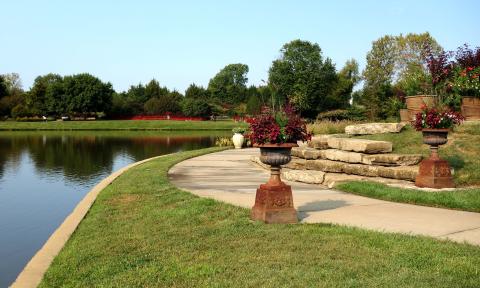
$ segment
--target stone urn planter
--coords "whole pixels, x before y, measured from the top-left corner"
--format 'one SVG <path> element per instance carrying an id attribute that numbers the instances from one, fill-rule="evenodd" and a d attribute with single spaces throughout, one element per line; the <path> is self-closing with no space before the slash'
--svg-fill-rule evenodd
<path id="1" fill-rule="evenodd" d="M 441 145 L 446 144 L 448 140 L 447 137 L 450 129 L 423 129 L 422 131 L 424 143 L 430 146 L 431 153 L 429 158 L 424 160 L 420 163 L 419 172 L 416 178 L 415 185 L 419 187 L 440 188 L 453 188 L 454 186 L 453 179 L 451 173 L 450 167 L 447 161 L 440 158 L 438 154 L 438 147 Z"/>
<path id="2" fill-rule="evenodd" d="M 291 151 L 292 147 L 298 147 L 298 145 L 293 143 L 285 143 L 283 144 L 255 144 L 254 147 L 259 147 L 261 155 L 259 160 L 263 163 L 271 166 L 271 176 L 267 183 L 263 184 L 257 189 L 255 203 L 251 212 L 251 220 L 259 220 L 268 223 L 298 223 L 297 213 L 293 205 L 293 200 L 291 186 L 287 185 L 281 181 L 280 173 L 281 171 L 281 165 L 285 165 L 291 161 Z"/>
<path id="3" fill-rule="evenodd" d="M 425 103 L 429 108 L 437 103 L 438 99 L 436 95 L 417 95 L 415 96 L 407 96 L 405 102 L 406 100 L 406 103 L 410 121 L 414 118 L 416 114 L 422 111 L 421 107 Z"/>
<path id="4" fill-rule="evenodd" d="M 399 110 L 400 118 L 401 122 L 408 122 L 412 121 L 412 118 L 411 117 L 408 109 L 401 109 Z"/>
<path id="5" fill-rule="evenodd" d="M 466 97 L 462 97 L 462 101 L 461 108 L 462 114 L 465 118 L 465 120 L 480 120 L 480 98 L 476 97 L 468 97 L 464 96 Z"/>
<path id="6" fill-rule="evenodd" d="M 241 149 L 243 145 L 244 141 L 245 138 L 243 134 L 239 133 L 234 133 L 233 138 L 232 136 L 232 141 L 234 145 L 235 149 Z"/>

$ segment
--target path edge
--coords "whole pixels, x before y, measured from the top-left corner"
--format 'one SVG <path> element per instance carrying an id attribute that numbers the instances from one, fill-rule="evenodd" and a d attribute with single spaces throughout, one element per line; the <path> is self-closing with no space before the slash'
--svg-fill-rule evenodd
<path id="1" fill-rule="evenodd" d="M 30 260 L 17 277 L 15 281 L 8 287 L 15 288 L 24 288 L 37 287 L 40 283 L 43 277 L 53 260 L 59 253 L 88 212 L 95 201 L 100 192 L 109 185 L 117 178 L 130 169 L 141 164 L 160 158 L 171 155 L 172 154 L 166 154 L 145 159 L 128 165 L 114 172 L 105 178 L 93 187 L 76 206 L 74 209 L 51 235 L 45 243 Z"/>

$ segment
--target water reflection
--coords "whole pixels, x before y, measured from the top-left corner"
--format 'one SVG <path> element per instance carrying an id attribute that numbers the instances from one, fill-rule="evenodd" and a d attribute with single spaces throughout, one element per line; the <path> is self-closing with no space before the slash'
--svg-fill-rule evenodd
<path id="1" fill-rule="evenodd" d="M 229 132 L 181 133 L 133 132 L 85 132 L 0 132 L 0 287 L 5 287 L 11 283 L 22 268 L 88 191 L 99 181 L 114 171 L 130 163 L 151 157 L 180 151 L 196 149 L 212 146 L 216 136 L 228 136 Z"/>

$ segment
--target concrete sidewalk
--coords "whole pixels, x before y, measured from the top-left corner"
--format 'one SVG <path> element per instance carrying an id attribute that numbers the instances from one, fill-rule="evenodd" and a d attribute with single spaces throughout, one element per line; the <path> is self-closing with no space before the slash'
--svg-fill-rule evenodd
<path id="1" fill-rule="evenodd" d="M 441 239 L 448 239 L 459 242 L 465 242 L 476 245 L 480 245 L 480 213 L 467 212 L 389 202 L 350 194 L 322 187 L 317 185 L 294 182 L 287 182 L 292 187 L 295 206 L 303 223 L 332 223 L 359 227 L 373 230 L 389 232 L 396 232 L 429 236 Z M 191 192 L 199 196 L 211 198 L 251 209 L 254 203 L 256 188 L 268 180 L 269 174 L 250 161 L 250 156 L 259 154 L 259 149 L 228 150 L 205 155 L 187 160 L 177 164 L 169 172 L 169 177 L 171 182 L 178 187 Z"/>

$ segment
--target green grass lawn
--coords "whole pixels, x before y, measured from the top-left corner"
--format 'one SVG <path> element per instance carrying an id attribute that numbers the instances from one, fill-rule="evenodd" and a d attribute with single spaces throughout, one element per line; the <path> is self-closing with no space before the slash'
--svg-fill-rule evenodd
<path id="1" fill-rule="evenodd" d="M 176 188 L 168 181 L 167 172 L 170 167 L 181 160 L 219 149 L 211 148 L 203 150 L 184 152 L 158 159 L 133 168 L 118 178 L 101 193 L 85 218 L 47 272 L 40 287 L 286 287 L 478 287 L 480 276 L 480 247 L 427 238 L 396 234 L 385 234 L 341 226 L 320 224 L 270 225 L 249 221 L 249 210 L 192 195 Z"/>
<path id="2" fill-rule="evenodd" d="M 0 131 L 3 130 L 230 130 L 234 127 L 239 126 L 246 127 L 247 123 L 237 122 L 239 123 L 230 120 L 214 121 L 184 121 L 162 120 L 99 120 L 97 121 L 61 121 L 39 122 L 26 122 L 4 121 L 0 121 Z"/>

